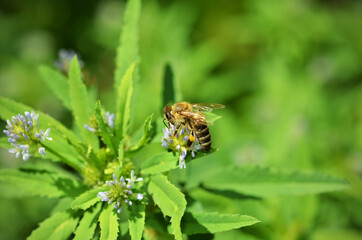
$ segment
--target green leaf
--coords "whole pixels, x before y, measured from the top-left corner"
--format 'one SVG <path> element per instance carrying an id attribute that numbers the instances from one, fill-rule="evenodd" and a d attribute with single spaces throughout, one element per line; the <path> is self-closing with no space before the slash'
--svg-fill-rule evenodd
<path id="1" fill-rule="evenodd" d="M 97 197 L 98 192 L 104 191 L 108 190 L 106 186 L 103 187 L 101 187 L 88 190 L 81 194 L 77 197 L 74 200 L 71 204 L 72 209 L 80 209 L 85 210 L 92 206 L 101 200 L 99 199 L 101 198 Z"/>
<path id="2" fill-rule="evenodd" d="M 156 174 L 168 171 L 179 167 L 178 160 L 178 155 L 173 153 L 174 152 L 164 152 L 159 154 L 155 155 L 148 159 L 143 163 L 141 169 L 142 167 L 141 173 L 144 174 Z M 190 157 L 192 156 L 187 156 L 186 161 L 187 162 L 193 161 L 197 160 L 197 159 L 208 155 L 213 153 L 218 150 L 216 149 L 211 149 L 209 153 L 201 152 L 197 152 L 195 158 Z"/>
<path id="3" fill-rule="evenodd" d="M 126 8 L 124 14 L 124 24 L 121 35 L 120 40 L 120 44 L 117 49 L 116 64 L 115 77 L 114 88 L 117 92 L 116 93 L 117 99 L 125 97 L 118 94 L 124 94 L 124 92 L 119 92 L 119 87 L 122 83 L 126 74 L 131 64 L 139 61 L 138 38 L 138 29 L 139 31 L 138 23 L 140 14 L 141 6 L 141 0 L 131 0 L 127 2 Z"/>
<path id="4" fill-rule="evenodd" d="M 118 222 L 118 218 L 117 214 L 112 205 L 107 204 L 103 209 L 100 215 L 99 219 L 101 232 L 100 233 L 100 239 L 103 240 L 112 240 L 117 239 L 119 229 Z"/>
<path id="5" fill-rule="evenodd" d="M 0 172 L 0 181 L 11 184 L 20 190 L 28 193 L 28 195 L 35 196 L 46 196 L 50 198 L 55 198 L 65 196 L 75 196 L 82 192 L 84 188 L 83 184 L 73 178 L 69 178 L 59 174 L 43 172 L 25 172 L 14 169 L 2 169 Z"/>
<path id="6" fill-rule="evenodd" d="M 143 130 L 144 133 L 142 137 L 135 146 L 131 147 L 128 151 L 129 152 L 136 152 L 142 149 L 142 147 L 149 142 L 151 138 L 152 126 L 152 122 L 153 114 L 152 114 L 145 120 Z"/>
<path id="7" fill-rule="evenodd" d="M 72 179 L 77 181 L 81 179 L 69 171 L 63 168 L 58 164 L 50 161 L 47 159 L 32 158 L 32 160 L 26 162 L 20 166 L 20 170 L 28 170 L 42 172 L 47 171 L 45 172 L 52 173 L 57 174 L 57 175 Z"/>
<path id="8" fill-rule="evenodd" d="M 71 106 L 69 94 L 69 87 L 68 82 L 66 77 L 58 71 L 55 70 L 47 66 L 42 66 L 38 69 L 42 77 L 43 81 L 47 86 L 54 94 L 63 104 L 68 110 L 71 110 Z"/>
<path id="9" fill-rule="evenodd" d="M 102 205 L 103 204 L 99 203 L 89 210 L 84 212 L 84 214 L 75 232 L 75 236 L 72 240 L 87 240 L 91 239 L 97 226 L 98 215 L 99 215 Z"/>
<path id="10" fill-rule="evenodd" d="M 203 182 L 203 186 L 210 189 L 225 190 L 235 191 L 242 194 L 263 197 L 273 197 L 281 195 L 290 195 L 313 194 L 338 190 L 344 189 L 349 186 L 348 181 L 319 173 L 295 171 L 280 170 L 255 166 L 248 167 L 241 167 L 229 170 L 223 171 L 211 177 Z"/>
<path id="11" fill-rule="evenodd" d="M 186 212 L 182 220 L 182 225 L 183 233 L 188 234 L 213 233 L 219 232 L 226 231 L 252 225 L 259 222 L 258 220 L 250 216 L 245 215 L 233 214 L 220 214 L 216 212 L 212 213 L 198 212 Z"/>
<path id="12" fill-rule="evenodd" d="M 45 130 L 45 129 L 49 128 L 53 129 L 56 128 L 56 131 L 51 131 L 50 135 L 53 139 L 53 141 L 45 141 L 41 143 L 46 146 L 50 149 L 53 149 L 55 153 L 51 155 L 61 161 L 62 161 L 80 172 L 83 167 L 82 162 L 77 158 L 77 154 L 71 146 L 64 141 L 64 137 L 68 138 L 77 143 L 79 140 L 74 134 L 73 132 L 68 129 L 59 122 L 50 116 L 44 113 L 37 111 L 34 112 L 39 113 L 39 119 L 40 128 Z M 5 120 L 10 118 L 18 114 L 24 114 L 25 111 L 33 111 L 35 110 L 25 105 L 6 98 L 0 96 L 0 117 Z"/>
<path id="13" fill-rule="evenodd" d="M 69 94 L 71 102 L 72 110 L 76 125 L 82 137 L 87 143 L 91 144 L 94 149 L 98 149 L 98 141 L 96 135 L 88 131 L 83 125 L 87 124 L 90 117 L 91 111 L 90 105 L 88 101 L 88 95 L 86 87 L 82 80 L 82 74 L 79 65 L 77 57 L 76 56 L 72 59 L 69 71 Z"/>
<path id="14" fill-rule="evenodd" d="M 130 207 L 129 208 L 129 216 L 128 218 L 130 235 L 132 240 L 141 240 L 142 237 L 145 224 L 145 205 L 141 204 L 135 204 Z"/>
<path id="15" fill-rule="evenodd" d="M 165 65 L 164 75 L 163 84 L 163 106 L 169 105 L 177 102 L 182 101 L 182 96 L 181 91 L 180 91 L 178 82 L 176 82 L 172 69 L 169 63 Z"/>
<path id="16" fill-rule="evenodd" d="M 150 181 L 148 187 L 148 191 L 152 196 L 154 201 L 160 208 L 163 214 L 171 217 L 171 226 L 172 232 L 175 236 L 176 239 L 182 239 L 181 226 L 180 228 L 181 219 L 184 213 L 186 206 L 186 201 L 184 196 L 177 187 L 173 185 L 168 181 L 166 176 L 160 175 L 155 175 L 150 178 Z"/>
<path id="17" fill-rule="evenodd" d="M 111 129 L 108 127 L 104 121 L 104 115 L 105 117 L 104 109 L 101 104 L 99 100 L 96 104 L 95 114 L 96 116 L 97 122 L 103 142 L 105 143 L 107 147 L 111 150 L 112 154 L 116 156 L 117 154 L 117 148 L 115 145 L 115 143 L 113 137 L 113 133 L 111 133 Z"/>
<path id="18" fill-rule="evenodd" d="M 118 139 L 121 140 L 127 136 L 128 132 L 130 116 L 130 108 L 131 100 L 133 92 L 133 81 L 135 68 L 136 64 L 134 63 L 130 65 L 120 83 L 117 87 L 118 91 L 118 97 L 116 101 L 116 108 L 115 127 Z"/>
<path id="19" fill-rule="evenodd" d="M 5 120 L 7 119 L 11 119 L 11 117 L 16 115 L 20 113 L 20 114 L 24 114 L 25 111 L 34 111 L 39 114 L 39 123 L 41 128 L 45 128 L 54 126 L 55 127 L 66 136 L 76 142 L 80 140 L 75 136 L 73 132 L 68 129 L 63 125 L 59 122 L 50 116 L 46 114 L 39 111 L 36 111 L 30 107 L 25 105 L 6 98 L 1 96 L 0 97 L 0 117 Z M 50 133 L 54 135 L 54 132 Z"/>
<path id="20" fill-rule="evenodd" d="M 160 173 L 165 172 L 178 167 L 178 157 L 174 153 L 165 151 L 165 152 L 155 155 L 148 159 L 142 164 L 141 169 L 141 173 L 144 174 L 156 174 Z"/>
<path id="21" fill-rule="evenodd" d="M 50 217 L 41 223 L 37 229 L 33 231 L 27 239 L 28 240 L 50 239 L 55 240 L 64 240 L 68 239 L 76 227 L 78 222 L 78 218 L 73 217 L 67 212 L 59 212 L 54 214 Z"/>

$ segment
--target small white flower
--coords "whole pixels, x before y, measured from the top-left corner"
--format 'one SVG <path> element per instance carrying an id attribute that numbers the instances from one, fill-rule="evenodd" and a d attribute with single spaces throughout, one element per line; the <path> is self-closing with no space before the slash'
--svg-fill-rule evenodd
<path id="1" fill-rule="evenodd" d="M 141 181 L 144 179 L 142 178 L 138 178 L 134 175 L 134 171 L 132 169 L 131 174 L 131 178 L 126 178 L 126 182 L 127 180 L 129 184 L 133 184 L 135 182 Z"/>
<path id="2" fill-rule="evenodd" d="M 96 129 L 86 124 L 84 126 L 88 131 L 92 132 L 96 132 Z"/>
<path id="3" fill-rule="evenodd" d="M 38 150 L 38 151 L 42 156 L 46 156 L 45 149 L 44 147 L 40 147 Z"/>

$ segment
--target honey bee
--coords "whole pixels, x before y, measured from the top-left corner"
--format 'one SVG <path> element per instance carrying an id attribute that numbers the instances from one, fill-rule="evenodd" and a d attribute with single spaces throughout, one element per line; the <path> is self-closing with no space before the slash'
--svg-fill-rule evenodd
<path id="1" fill-rule="evenodd" d="M 214 109 L 220 109 L 225 107 L 221 104 L 209 103 L 203 103 L 191 104 L 187 102 L 178 102 L 171 106 L 170 105 L 166 105 L 163 110 L 163 114 L 168 124 L 169 128 L 171 123 L 176 128 L 175 135 L 182 125 L 183 126 L 189 129 L 191 133 L 189 139 L 189 146 L 194 142 L 196 137 L 199 142 L 202 149 L 207 152 L 210 151 L 211 145 L 211 136 L 209 130 L 208 124 L 212 124 L 211 122 L 207 122 L 203 113 L 201 112 L 210 112 Z"/>

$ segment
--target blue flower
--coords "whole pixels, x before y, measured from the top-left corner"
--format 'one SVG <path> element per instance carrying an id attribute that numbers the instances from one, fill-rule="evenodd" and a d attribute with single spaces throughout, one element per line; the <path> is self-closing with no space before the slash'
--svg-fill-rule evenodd
<path id="1" fill-rule="evenodd" d="M 9 152 L 14 154 L 17 158 L 21 155 L 24 161 L 28 160 L 31 156 L 37 152 L 45 156 L 45 149 L 40 143 L 46 140 L 53 140 L 49 135 L 50 129 L 49 127 L 45 132 L 39 129 L 39 124 L 38 120 L 39 114 L 36 114 L 33 110 L 31 113 L 26 111 L 23 115 L 19 114 L 11 118 L 11 120 L 7 120 L 6 130 L 2 131 L 8 136 L 8 142 L 11 143 L 12 148 L 9 149 Z"/>
<path id="2" fill-rule="evenodd" d="M 80 58 L 79 54 L 78 54 L 73 50 L 69 50 L 61 49 L 58 54 L 59 58 L 59 59 L 55 61 L 55 67 L 59 69 L 65 74 L 67 74 L 69 70 L 71 61 L 75 55 L 76 56 L 77 56 L 80 68 L 82 68 L 84 67 L 84 63 Z"/>
<path id="3" fill-rule="evenodd" d="M 194 158 L 196 154 L 197 151 L 201 150 L 201 147 L 197 139 L 194 135 L 193 137 L 188 129 L 188 128 L 181 126 L 179 130 L 176 133 L 176 129 L 174 125 L 170 124 L 170 128 L 164 128 L 163 131 L 164 136 L 162 137 L 161 141 L 161 145 L 162 147 L 167 148 L 173 151 L 178 151 L 180 155 L 179 156 L 179 163 L 180 169 L 185 168 L 186 168 L 186 164 L 185 159 L 187 155 L 188 152 L 191 152 L 191 156 Z M 190 143 L 191 138 L 196 139 Z"/>
<path id="4" fill-rule="evenodd" d="M 127 178 L 125 182 L 123 175 L 118 180 L 115 174 L 113 174 L 113 180 L 109 181 L 106 181 L 106 185 L 109 187 L 109 191 L 100 192 L 96 195 L 103 201 L 108 202 L 108 204 L 114 204 L 114 208 L 116 208 L 118 213 L 120 213 L 122 209 L 122 204 L 126 204 L 129 206 L 133 205 L 132 201 L 137 200 L 143 200 L 144 195 L 140 193 L 133 193 L 132 188 L 135 182 L 142 181 L 142 178 L 138 178 L 134 175 L 134 171 L 132 169 L 130 178 Z"/>

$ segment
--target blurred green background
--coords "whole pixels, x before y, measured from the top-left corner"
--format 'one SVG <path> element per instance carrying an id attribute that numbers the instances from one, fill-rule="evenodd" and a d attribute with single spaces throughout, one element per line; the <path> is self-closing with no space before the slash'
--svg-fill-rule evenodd
<path id="1" fill-rule="evenodd" d="M 201 206 L 195 206 L 212 212 L 250 214 L 263 222 L 251 227 L 217 234 L 214 239 L 280 239 L 345 240 L 362 239 L 362 5 L 362 1 L 322 0 L 317 1 L 289 0 L 246 0 L 158 1 L 143 1 L 140 25 L 139 41 L 141 58 L 140 79 L 137 95 L 134 127 L 140 126 L 146 117 L 152 113 L 161 116 L 162 102 L 161 97 L 164 68 L 167 61 L 171 64 L 175 77 L 180 83 L 184 100 L 191 102 L 214 102 L 224 104 L 226 108 L 215 113 L 223 116 L 211 129 L 214 147 L 222 149 L 216 153 L 191 164 L 190 168 L 205 167 L 205 176 L 219 167 L 253 164 L 292 169 L 310 169 L 346 178 L 351 182 L 351 187 L 345 191 L 315 196 L 291 197 L 262 200 L 232 199 L 200 190 L 192 193 L 192 197 L 201 200 Z M 0 8 L 0 94 L 24 103 L 49 114 L 71 127 L 71 115 L 51 93 L 42 82 L 38 69 L 41 64 L 54 65 L 59 49 L 73 49 L 79 53 L 89 76 L 86 82 L 89 87 L 96 87 L 100 90 L 98 96 L 109 110 L 114 110 L 113 79 L 115 52 L 119 40 L 125 1 L 51 1 L 43 0 L 9 1 L 1 0 Z M 0 195 L 0 239 L 24 239 L 48 214 L 57 201 L 39 198 L 22 198 L 12 199 L 8 196 Z M 22 163 L 2 149 L 0 167 L 15 167 Z M 0 191 L 6 187 L 0 185 Z"/>

